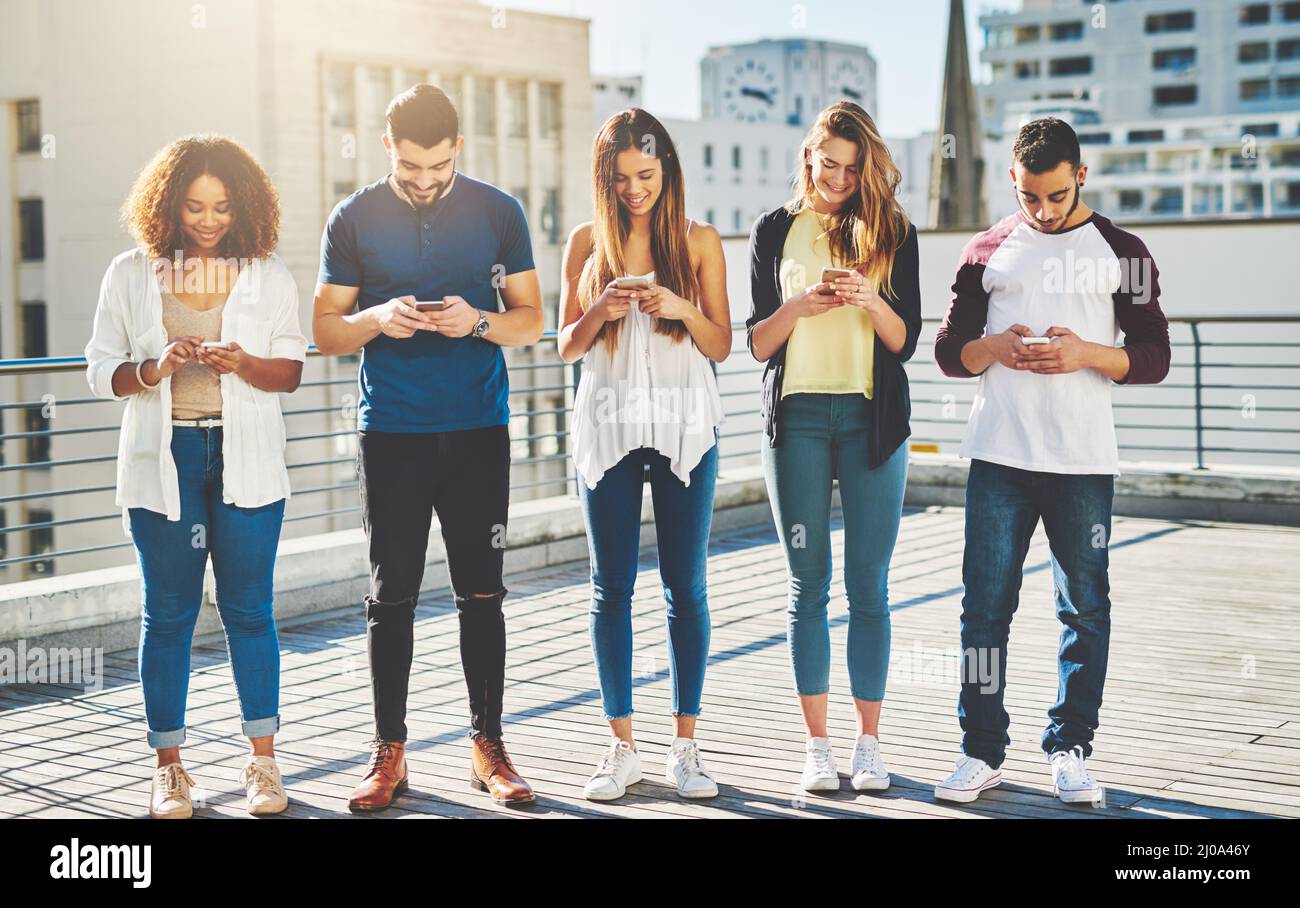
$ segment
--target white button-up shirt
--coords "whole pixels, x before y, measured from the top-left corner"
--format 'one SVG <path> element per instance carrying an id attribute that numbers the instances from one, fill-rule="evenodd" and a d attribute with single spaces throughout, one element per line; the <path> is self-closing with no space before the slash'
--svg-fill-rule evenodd
<path id="1" fill-rule="evenodd" d="M 169 520 L 180 521 L 180 498 L 177 472 L 170 445 L 172 436 L 170 376 L 163 378 L 157 388 L 122 397 L 112 391 L 112 376 L 120 365 L 160 357 L 168 341 L 163 323 L 161 291 L 148 251 L 138 248 L 118 255 L 109 266 L 101 284 L 91 338 L 85 349 L 88 382 L 95 397 L 127 401 L 121 424 L 117 461 L 116 504 L 123 509 L 123 529 L 130 535 L 128 508 L 138 507 L 164 514 Z M 290 496 L 290 484 L 284 457 L 286 437 L 278 392 L 263 391 L 232 373 L 220 375 L 223 428 L 223 502 L 241 507 L 259 507 Z M 242 268 L 223 310 L 220 338 L 223 343 L 233 341 L 250 354 L 266 358 L 287 358 L 305 362 L 307 341 L 300 328 L 296 282 L 278 255 L 273 254 Z"/>

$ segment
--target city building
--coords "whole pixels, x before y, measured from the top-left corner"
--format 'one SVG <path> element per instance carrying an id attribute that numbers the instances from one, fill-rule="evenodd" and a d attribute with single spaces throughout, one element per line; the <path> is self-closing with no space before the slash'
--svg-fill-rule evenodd
<path id="1" fill-rule="evenodd" d="M 1090 168 L 1086 199 L 1118 217 L 1264 217 L 1295 213 L 1300 193 L 1300 135 L 1295 128 L 1300 107 L 1300 0 L 1135 0 L 1097 4 L 1065 0 L 1025 0 L 1019 12 L 989 12 L 979 17 L 986 41 L 981 56 L 984 81 L 978 88 L 989 170 L 990 215 L 993 220 L 1015 209 L 1011 191 L 1000 191 L 1015 131 L 1027 119 L 1050 114 L 1069 120 L 1079 133 Z"/>
<path id="2" fill-rule="evenodd" d="M 460 170 L 499 185 L 520 199 L 528 215 L 549 325 L 555 321 L 561 250 L 570 224 L 589 208 L 589 149 L 592 118 L 587 19 L 501 9 L 468 0 L 419 5 L 403 1 L 228 0 L 219 4 L 163 4 L 141 0 L 65 0 L 57 4 L 20 0 L 5 3 L 0 55 L 0 358 L 79 355 L 86 344 L 103 269 L 132 242 L 119 225 L 118 211 L 137 173 L 161 146 L 184 134 L 215 131 L 238 139 L 260 159 L 278 186 L 282 203 L 280 254 L 297 279 L 304 332 L 309 332 L 321 230 L 336 201 L 387 172 L 381 141 L 385 104 L 396 92 L 422 80 L 441 85 L 457 103 L 466 140 Z M 101 544 L 105 520 L 120 520 L 112 501 L 115 426 L 104 426 L 112 405 L 82 406 L 89 392 L 82 374 L 1 376 L 7 403 L 50 402 L 42 408 L 3 408 L 3 465 L 79 459 L 79 465 L 0 471 L 0 525 L 27 529 L 0 535 L 0 561 Z M 309 360 L 304 386 L 284 403 L 289 416 L 289 453 L 294 489 L 285 536 L 356 525 L 354 453 L 355 359 Z M 554 437 L 542 451 L 529 439 L 555 428 L 556 395 L 515 394 L 517 461 L 538 485 L 564 472 Z M 45 559 L 0 565 L 0 580 L 10 581 L 66 569 Z M 120 551 L 88 551 L 67 562 L 79 569 L 122 563 Z M 514 363 L 545 357 L 543 346 L 508 352 Z M 524 372 L 541 386 L 558 384 L 545 368 Z M 53 436 L 12 437 L 48 427 Z"/>

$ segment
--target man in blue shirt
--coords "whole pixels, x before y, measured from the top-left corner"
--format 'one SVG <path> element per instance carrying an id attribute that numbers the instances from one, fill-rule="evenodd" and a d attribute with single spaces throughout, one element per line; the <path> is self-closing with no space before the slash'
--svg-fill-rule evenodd
<path id="1" fill-rule="evenodd" d="M 405 712 L 412 654 L 414 612 L 422 578 L 432 514 L 438 513 L 460 624 L 460 651 L 471 707 L 472 780 L 501 804 L 532 802 L 533 791 L 514 769 L 502 741 L 505 640 L 502 570 L 509 489 L 508 379 L 501 347 L 534 344 L 542 334 L 541 297 L 525 215 L 519 203 L 500 189 L 457 172 L 454 164 L 463 144 L 456 111 L 444 91 L 422 83 L 397 96 L 387 107 L 384 141 L 392 172 L 338 203 L 324 231 L 313 321 L 314 342 L 324 355 L 345 355 L 361 350 L 358 463 L 363 522 L 367 533 L 372 585 L 365 602 L 376 727 L 369 770 L 349 801 L 351 810 L 381 810 L 407 787 Z"/>

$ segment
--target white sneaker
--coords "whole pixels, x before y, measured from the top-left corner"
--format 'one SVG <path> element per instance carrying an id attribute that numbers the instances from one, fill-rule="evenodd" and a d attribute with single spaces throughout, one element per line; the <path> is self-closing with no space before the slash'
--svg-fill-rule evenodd
<path id="1" fill-rule="evenodd" d="M 976 800 L 983 791 L 1000 785 L 1002 778 L 1001 772 L 992 768 L 983 760 L 965 755 L 956 760 L 954 772 L 945 780 L 935 786 L 935 797 L 938 799 L 964 803 Z"/>
<path id="2" fill-rule="evenodd" d="M 625 795 L 626 787 L 642 780 L 642 775 L 639 754 L 632 745 L 621 739 L 614 739 L 602 759 L 595 772 L 584 788 L 584 794 L 587 799 L 599 801 L 614 800 Z"/>
<path id="3" fill-rule="evenodd" d="M 252 815 L 273 814 L 282 812 L 289 806 L 281 775 L 273 757 L 250 755 L 239 779 L 246 789 L 247 799 L 247 812 Z"/>
<path id="4" fill-rule="evenodd" d="M 694 739 L 677 737 L 673 741 L 667 754 L 665 776 L 668 782 L 676 786 L 679 795 L 684 798 L 694 799 L 711 798 L 718 795 L 718 786 L 702 766 L 698 747 Z"/>
<path id="5" fill-rule="evenodd" d="M 1077 746 L 1068 750 L 1055 751 L 1048 758 L 1051 766 L 1053 779 L 1053 794 L 1066 803 L 1094 803 L 1102 797 L 1102 787 L 1091 776 L 1085 766 L 1082 746 Z"/>
<path id="6" fill-rule="evenodd" d="M 840 781 L 829 739 L 824 737 L 818 738 L 809 737 L 806 742 L 806 757 L 801 779 L 801 787 L 808 791 L 837 791 L 840 787 Z"/>
<path id="7" fill-rule="evenodd" d="M 888 789 L 891 783 L 889 772 L 881 756 L 878 739 L 869 734 L 863 734 L 857 740 L 851 762 L 851 784 L 854 789 L 860 791 Z"/>
<path id="8" fill-rule="evenodd" d="M 180 762 L 175 762 L 155 769 L 151 789 L 149 815 L 155 819 L 183 819 L 191 817 L 193 811 L 191 788 L 195 784 Z"/>

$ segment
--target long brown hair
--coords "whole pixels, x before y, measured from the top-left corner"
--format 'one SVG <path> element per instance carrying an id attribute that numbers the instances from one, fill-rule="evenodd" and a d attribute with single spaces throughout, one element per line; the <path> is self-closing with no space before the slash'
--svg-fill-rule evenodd
<path id="1" fill-rule="evenodd" d="M 684 203 L 684 179 L 674 144 L 661 123 L 644 109 L 630 108 L 613 115 L 600 127 L 593 144 L 593 203 L 592 250 L 579 279 L 578 298 L 584 313 L 600 296 L 611 280 L 627 274 L 624 255 L 624 242 L 630 229 L 630 216 L 619 201 L 615 184 L 617 155 L 634 147 L 660 161 L 663 171 L 662 189 L 651 213 L 651 249 L 656 283 L 698 304 L 699 284 L 691 264 L 686 234 L 688 224 Z M 682 321 L 654 319 L 654 330 L 679 342 L 688 335 Z M 603 324 L 595 340 L 604 339 L 611 353 L 616 348 L 622 321 Z"/>
<path id="2" fill-rule="evenodd" d="M 177 139 L 159 151 L 141 172 L 122 208 L 122 221 L 138 243 L 155 258 L 168 259 L 181 247 L 180 211 L 186 192 L 194 180 L 206 174 L 221 180 L 230 199 L 233 218 L 231 229 L 222 241 L 221 255 L 242 258 L 265 258 L 277 246 L 280 217 L 279 195 L 270 177 L 249 151 L 233 139 L 209 133 Z"/>
<path id="3" fill-rule="evenodd" d="M 891 292 L 890 275 L 896 251 L 908 234 L 908 217 L 896 197 L 901 174 L 870 115 L 856 103 L 844 99 L 822 110 L 801 145 L 799 167 L 794 177 L 794 198 L 785 206 L 793 215 L 812 207 L 816 191 L 813 181 L 811 156 L 814 150 L 830 137 L 837 137 L 858 144 L 859 191 L 831 217 L 827 234 L 833 257 L 845 267 L 860 271 L 884 293 Z"/>

